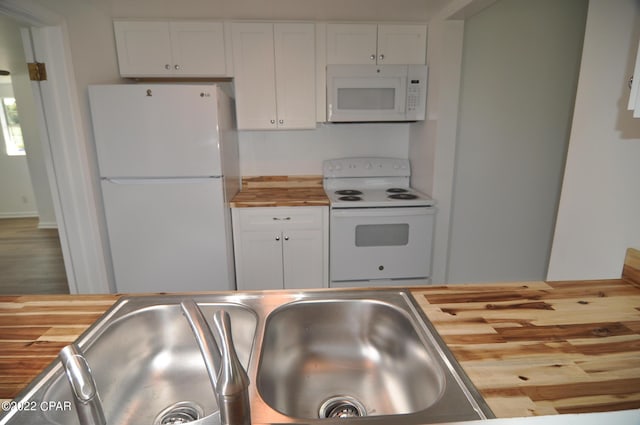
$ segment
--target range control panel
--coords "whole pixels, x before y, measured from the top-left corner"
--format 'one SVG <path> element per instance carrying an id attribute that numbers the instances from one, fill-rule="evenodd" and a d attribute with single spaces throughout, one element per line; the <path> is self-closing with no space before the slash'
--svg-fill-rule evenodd
<path id="1" fill-rule="evenodd" d="M 353 158 L 345 158 L 326 160 L 323 163 L 323 177 L 328 178 L 370 177 L 409 177 L 411 173 L 410 168 L 410 163 L 408 159 L 392 158 L 366 157 L 355 157 Z"/>

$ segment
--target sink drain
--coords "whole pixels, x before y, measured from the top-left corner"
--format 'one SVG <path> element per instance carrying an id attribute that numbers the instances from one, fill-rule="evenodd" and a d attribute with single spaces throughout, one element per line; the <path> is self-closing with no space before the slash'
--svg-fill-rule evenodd
<path id="1" fill-rule="evenodd" d="M 154 421 L 154 425 L 173 425 L 184 424 L 195 421 L 203 417 L 204 413 L 202 408 L 197 403 L 189 401 L 182 401 L 169 406 L 159 413 Z"/>
<path id="2" fill-rule="evenodd" d="M 366 410 L 361 402 L 354 398 L 349 396 L 334 396 L 324 401 L 320 407 L 319 412 L 319 418 L 337 418 L 339 419 L 366 416 Z"/>

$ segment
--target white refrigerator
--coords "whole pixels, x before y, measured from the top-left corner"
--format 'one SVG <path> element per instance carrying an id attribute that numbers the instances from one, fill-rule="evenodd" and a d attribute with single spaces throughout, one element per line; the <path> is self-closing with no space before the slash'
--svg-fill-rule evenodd
<path id="1" fill-rule="evenodd" d="M 142 84 L 96 85 L 89 87 L 89 97 L 107 230 L 116 288 L 121 293 L 235 290 L 235 281 L 229 201 L 240 188 L 237 139 L 233 103 L 216 85 Z"/>

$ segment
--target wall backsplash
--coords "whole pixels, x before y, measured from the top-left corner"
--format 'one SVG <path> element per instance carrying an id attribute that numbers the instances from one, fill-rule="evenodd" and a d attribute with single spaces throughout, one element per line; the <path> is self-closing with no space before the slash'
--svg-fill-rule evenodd
<path id="1" fill-rule="evenodd" d="M 403 158 L 408 158 L 409 134 L 409 123 L 368 123 L 366 124 L 319 124 L 315 130 L 280 131 L 239 131 L 240 165 L 241 174 L 245 176 L 272 175 L 322 175 L 322 161 L 326 159 L 353 156 L 380 156 Z"/>

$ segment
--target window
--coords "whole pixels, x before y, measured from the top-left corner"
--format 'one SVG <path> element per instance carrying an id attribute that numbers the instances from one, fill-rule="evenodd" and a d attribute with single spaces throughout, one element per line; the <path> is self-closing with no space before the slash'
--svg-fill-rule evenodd
<path id="1" fill-rule="evenodd" d="M 0 115 L 0 122 L 2 129 L 5 142 L 6 150 L 7 155 L 12 156 L 25 155 L 24 144 L 22 134 L 22 130 L 20 126 L 17 108 L 15 98 L 9 97 L 0 97 L 2 109 Z"/>

